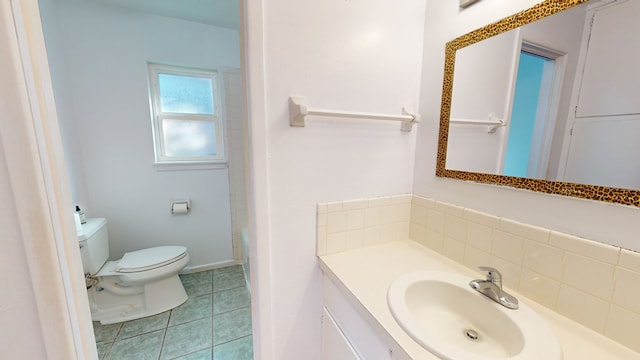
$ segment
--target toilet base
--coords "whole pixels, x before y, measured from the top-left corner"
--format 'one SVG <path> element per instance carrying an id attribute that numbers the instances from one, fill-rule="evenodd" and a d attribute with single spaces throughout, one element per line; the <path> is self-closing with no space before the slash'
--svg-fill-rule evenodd
<path id="1" fill-rule="evenodd" d="M 102 277 L 99 283 L 88 290 L 92 321 L 99 321 L 103 324 L 109 324 L 132 320 L 154 315 L 170 310 L 184 303 L 188 298 L 183 285 L 177 274 L 166 278 L 139 285 L 123 286 L 118 283 L 118 276 L 110 276 Z"/>

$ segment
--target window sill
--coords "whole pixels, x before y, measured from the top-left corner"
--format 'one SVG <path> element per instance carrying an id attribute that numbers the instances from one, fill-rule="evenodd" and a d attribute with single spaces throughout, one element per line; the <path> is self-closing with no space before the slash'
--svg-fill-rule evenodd
<path id="1" fill-rule="evenodd" d="M 166 163 L 154 163 L 153 168 L 157 171 L 181 171 L 204 170 L 227 169 L 229 164 L 225 162 L 213 163 L 209 163 L 199 162 L 195 163 L 183 162 L 168 162 Z"/>

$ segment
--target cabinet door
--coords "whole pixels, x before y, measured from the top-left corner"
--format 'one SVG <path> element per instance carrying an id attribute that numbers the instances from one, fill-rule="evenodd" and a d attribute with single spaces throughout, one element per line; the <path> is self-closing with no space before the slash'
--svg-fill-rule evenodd
<path id="1" fill-rule="evenodd" d="M 360 358 L 334 320 L 326 308 L 323 308 L 322 335 L 322 360 L 360 360 Z"/>

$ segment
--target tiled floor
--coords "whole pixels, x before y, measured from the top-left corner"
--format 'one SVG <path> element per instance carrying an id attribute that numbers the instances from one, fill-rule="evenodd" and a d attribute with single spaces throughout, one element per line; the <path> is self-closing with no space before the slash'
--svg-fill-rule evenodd
<path id="1" fill-rule="evenodd" d="M 100 359 L 111 360 L 166 360 L 170 359 L 191 360 L 249 360 L 253 359 L 250 299 L 241 265 L 180 276 L 189 297 L 186 302 L 173 310 L 145 318 L 116 324 L 102 325 L 98 322 L 94 322 L 94 329 Z"/>

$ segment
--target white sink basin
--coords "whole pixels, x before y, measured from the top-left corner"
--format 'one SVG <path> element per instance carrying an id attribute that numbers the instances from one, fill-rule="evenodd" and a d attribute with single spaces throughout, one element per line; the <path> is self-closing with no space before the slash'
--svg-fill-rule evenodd
<path id="1" fill-rule="evenodd" d="M 460 360 L 488 360 L 505 359 L 558 360 L 562 359 L 562 351 L 556 338 L 546 323 L 530 308 L 521 302 L 518 310 L 508 309 L 470 288 L 468 284 L 472 278 L 449 272 L 424 271 L 405 274 L 394 281 L 388 290 L 388 303 L 392 314 L 401 327 L 418 343 L 432 353 L 443 359 Z"/>

